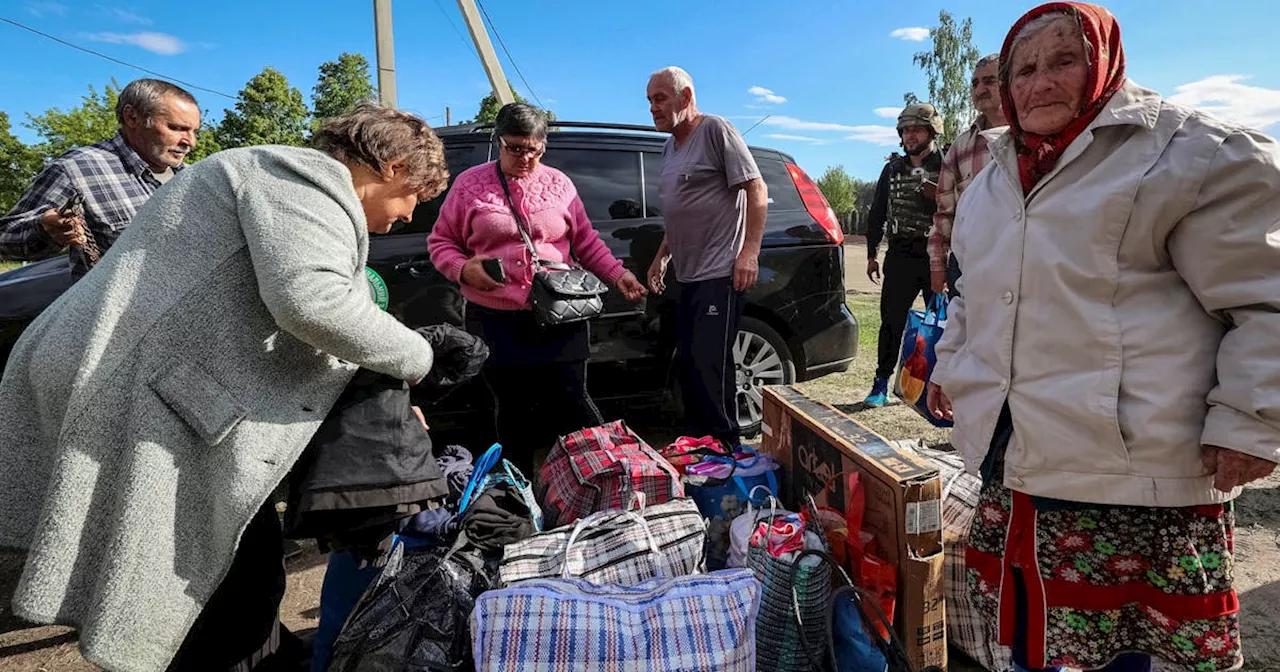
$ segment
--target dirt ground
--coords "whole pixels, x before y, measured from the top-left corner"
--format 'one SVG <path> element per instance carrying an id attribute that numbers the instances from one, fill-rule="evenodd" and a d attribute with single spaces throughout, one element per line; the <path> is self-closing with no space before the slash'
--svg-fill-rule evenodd
<path id="1" fill-rule="evenodd" d="M 1238 514 L 1236 584 L 1241 599 L 1246 671 L 1280 672 L 1280 612 L 1280 502 L 1280 473 L 1247 488 L 1237 503 Z M 861 405 L 872 375 L 878 319 L 878 288 L 865 279 L 865 245 L 859 240 L 850 240 L 846 250 L 846 283 L 851 307 L 861 322 L 859 357 L 848 373 L 830 376 L 801 386 L 812 396 L 824 400 L 892 439 L 921 438 L 931 444 L 947 443 L 947 431 L 936 429 L 899 404 L 871 410 Z M 77 653 L 75 633 L 65 627 L 31 627 L 11 614 L 10 598 L 21 571 L 22 556 L 0 552 L 0 672 L 85 672 L 99 669 L 83 660 Z M 309 545 L 303 554 L 288 561 L 288 588 L 281 610 L 282 621 L 294 632 L 303 632 L 318 625 L 318 605 L 326 559 Z M 953 653 L 948 672 L 981 672 L 981 668 Z M 649 439 L 655 441 L 667 431 L 658 427 Z"/>

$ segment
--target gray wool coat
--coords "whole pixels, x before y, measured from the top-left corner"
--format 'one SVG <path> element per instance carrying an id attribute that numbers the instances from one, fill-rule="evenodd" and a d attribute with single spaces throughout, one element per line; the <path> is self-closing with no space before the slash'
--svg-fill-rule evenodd
<path id="1" fill-rule="evenodd" d="M 0 384 L 0 545 L 30 550 L 13 602 L 15 614 L 30 621 L 76 626 L 85 658 L 113 671 L 138 672 L 164 670 L 203 606 L 228 569 L 245 526 L 291 467 L 358 366 L 416 382 L 429 372 L 434 354 L 425 340 L 373 304 L 364 275 L 369 234 L 348 168 L 317 150 L 260 146 L 221 152 L 186 169 L 148 201 L 101 264 L 41 314 L 17 342 Z"/>

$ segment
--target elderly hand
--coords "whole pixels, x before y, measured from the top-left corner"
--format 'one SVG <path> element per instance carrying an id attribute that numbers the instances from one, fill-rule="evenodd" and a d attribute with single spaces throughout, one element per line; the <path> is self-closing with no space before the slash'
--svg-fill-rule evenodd
<path id="1" fill-rule="evenodd" d="M 949 398 L 942 390 L 940 386 L 934 383 L 930 382 L 927 387 L 927 406 L 930 412 L 936 418 L 954 422 L 954 417 L 951 402 Z"/>
<path id="2" fill-rule="evenodd" d="M 670 258 L 660 255 L 653 260 L 647 274 L 648 288 L 656 294 L 661 294 L 665 289 L 665 285 L 664 278 L 668 262 Z"/>
<path id="3" fill-rule="evenodd" d="M 757 253 L 744 250 L 737 257 L 734 268 L 734 290 L 742 293 L 754 286 L 757 282 L 759 269 Z"/>
<path id="4" fill-rule="evenodd" d="M 489 257 L 475 256 L 468 260 L 463 266 L 460 278 L 462 283 L 480 291 L 492 291 L 500 288 L 502 284 L 493 279 L 485 270 L 482 264 Z"/>
<path id="5" fill-rule="evenodd" d="M 1215 488 L 1223 492 L 1229 492 L 1237 487 L 1269 476 L 1276 467 L 1276 463 L 1233 450 L 1214 446 L 1202 446 L 1202 460 L 1206 469 L 1215 476 L 1214 482 Z"/>
<path id="6" fill-rule="evenodd" d="M 55 243 L 62 246 L 75 245 L 84 245 L 86 232 L 84 219 L 77 215 L 64 215 L 54 208 L 46 211 L 41 215 L 40 222 L 46 232 Z"/>
<path id="7" fill-rule="evenodd" d="M 631 271 L 627 271 L 617 280 L 616 285 L 617 289 L 621 292 L 628 301 L 636 302 L 643 298 L 647 292 L 645 288 Z"/>
<path id="8" fill-rule="evenodd" d="M 947 290 L 947 272 L 944 270 L 930 270 L 931 288 L 935 294 L 941 294 Z"/>

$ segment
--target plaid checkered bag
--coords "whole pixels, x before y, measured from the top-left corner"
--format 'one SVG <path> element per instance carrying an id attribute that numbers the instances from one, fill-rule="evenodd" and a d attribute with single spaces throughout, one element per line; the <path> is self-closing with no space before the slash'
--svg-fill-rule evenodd
<path id="1" fill-rule="evenodd" d="M 966 472 L 960 454 L 930 448 L 918 441 L 898 441 L 899 447 L 913 451 L 932 460 L 938 465 L 944 485 L 943 509 L 944 570 L 946 577 L 946 618 L 948 643 L 954 646 L 990 672 L 1013 672 L 1011 650 L 997 643 L 997 631 L 994 624 L 987 621 L 974 605 L 968 585 L 968 568 L 965 557 L 971 523 L 977 507 L 981 485 L 980 479 Z"/>
<path id="2" fill-rule="evenodd" d="M 695 503 L 689 499 L 681 498 L 632 512 L 616 510 L 597 513 L 580 520 L 575 524 L 539 534 L 506 547 L 499 571 L 501 581 L 507 585 L 527 579 L 556 577 L 566 573 L 596 584 L 635 585 L 655 576 L 655 567 L 667 576 L 680 576 L 703 572 L 705 568 L 706 525 Z M 658 567 L 649 556 L 649 549 L 655 542 L 661 554 Z"/>
<path id="3" fill-rule="evenodd" d="M 539 487 L 542 494 L 545 528 L 552 528 L 570 524 L 593 513 L 613 509 L 624 509 L 640 492 L 652 506 L 686 496 L 677 471 L 665 459 L 620 421 L 587 429 L 562 437 L 551 451 L 539 473 Z"/>
<path id="4" fill-rule="evenodd" d="M 581 579 L 536 579 L 481 594 L 470 617 L 476 672 L 576 672 L 607 669 L 616 672 L 754 672 L 756 664 L 755 625 L 760 589 L 750 570 L 732 569 L 705 574 L 672 578 L 654 578 L 632 587 L 596 585 Z"/>

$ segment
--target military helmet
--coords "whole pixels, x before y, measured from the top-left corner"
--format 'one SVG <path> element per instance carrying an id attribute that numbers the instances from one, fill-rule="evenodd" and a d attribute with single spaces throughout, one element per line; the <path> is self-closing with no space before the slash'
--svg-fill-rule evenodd
<path id="1" fill-rule="evenodd" d="M 917 103 L 906 106 L 898 117 L 897 130 L 900 136 L 907 127 L 920 126 L 931 128 L 935 137 L 940 135 L 944 132 L 943 119 L 934 106 L 928 103 Z"/>

